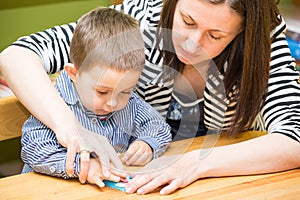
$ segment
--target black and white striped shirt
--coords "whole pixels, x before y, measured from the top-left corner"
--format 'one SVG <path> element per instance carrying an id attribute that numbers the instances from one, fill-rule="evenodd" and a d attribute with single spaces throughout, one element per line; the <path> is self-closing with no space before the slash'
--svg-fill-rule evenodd
<path id="1" fill-rule="evenodd" d="M 266 130 L 270 133 L 280 133 L 300 142 L 300 86 L 298 82 L 299 73 L 295 69 L 295 62 L 290 53 L 284 33 L 285 29 L 285 22 L 283 21 L 271 34 L 276 36 L 271 46 L 271 65 L 268 92 L 265 104 L 257 118 L 256 122 L 253 126 L 257 128 Z M 155 39 L 155 31 L 159 20 L 162 7 L 162 0 L 126 0 L 121 4 L 112 7 L 118 10 L 121 10 L 139 20 L 145 43 L 146 65 L 139 81 L 136 91 L 143 99 L 154 107 L 164 116 L 166 116 L 170 101 L 172 92 L 173 80 L 164 80 L 161 75 L 162 73 L 162 56 L 159 50 L 149 47 L 154 47 Z M 45 66 L 47 72 L 52 73 L 61 70 L 65 62 L 69 62 L 69 47 L 74 28 L 77 23 L 70 23 L 70 24 L 54 27 L 50 29 L 21 38 L 13 44 L 23 46 L 30 49 L 38 54 Z M 204 95 L 204 122 L 207 127 L 226 130 L 231 125 L 231 117 L 233 113 L 236 102 L 222 101 L 216 98 L 216 86 L 222 82 L 223 77 L 220 75 L 217 77 L 208 77 Z"/>

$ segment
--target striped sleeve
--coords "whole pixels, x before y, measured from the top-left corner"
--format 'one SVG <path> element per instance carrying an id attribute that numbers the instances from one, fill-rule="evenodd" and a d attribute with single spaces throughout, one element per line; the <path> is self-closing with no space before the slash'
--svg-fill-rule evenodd
<path id="1" fill-rule="evenodd" d="M 144 141 L 150 145 L 153 150 L 153 158 L 157 158 L 161 156 L 167 149 L 171 141 L 171 135 L 169 126 L 158 112 L 152 107 L 148 104 L 141 100 L 136 97 L 136 101 L 135 106 L 137 106 L 137 113 L 136 111 L 134 122 L 136 129 L 134 137 L 140 140 Z"/>
<path id="2" fill-rule="evenodd" d="M 33 171 L 53 176 L 61 177 L 66 179 L 71 177 L 69 177 L 66 172 L 66 155 L 67 149 L 59 144 L 53 131 L 47 127 L 34 117 L 32 115 L 24 124 L 22 128 L 22 132 L 21 145 L 22 145 L 21 152 L 21 157 L 26 166 L 31 168 Z M 79 177 L 79 154 L 77 154 L 75 159 L 74 172 L 75 172 L 74 177 Z"/>
<path id="3" fill-rule="evenodd" d="M 116 5 L 112 5 L 111 8 L 113 8 L 119 11 L 121 11 L 132 16 L 134 18 L 140 22 L 140 26 L 142 29 L 149 26 L 149 25 L 153 24 L 153 20 L 156 25 L 159 19 L 160 12 L 160 8 L 162 5 L 162 0 L 125 0 L 121 3 L 123 4 Z"/>
<path id="4" fill-rule="evenodd" d="M 37 54 L 40 58 L 44 66 L 47 73 L 54 73 L 63 69 L 64 63 L 70 62 L 69 55 L 70 43 L 76 23 L 71 23 L 65 25 L 57 26 L 48 29 L 44 31 L 35 33 L 28 36 L 25 36 L 20 38 L 11 45 L 15 45 L 27 48 L 31 50 Z"/>
<path id="5" fill-rule="evenodd" d="M 30 49 L 37 54 L 40 58 L 42 62 L 47 73 L 54 73 L 63 69 L 64 64 L 70 61 L 69 55 L 70 43 L 76 23 L 76 22 L 67 24 L 53 27 L 40 32 L 39 32 L 22 37 L 10 45 L 15 45 Z M 140 21 L 140 28 L 147 27 L 149 23 L 152 23 L 152 20 L 158 20 L 159 16 L 156 15 L 161 11 L 156 9 L 157 5 L 161 6 L 162 2 L 161 0 L 124 0 L 122 4 L 118 5 L 110 6 L 113 8 L 120 11 L 121 9 L 124 13 L 132 15 L 136 19 Z"/>
<path id="6" fill-rule="evenodd" d="M 271 55 L 271 67 L 268 91 L 268 95 L 266 99 L 265 104 L 263 108 L 263 114 L 267 129 L 269 133 L 280 133 L 285 135 L 297 141 L 300 141 L 300 85 L 298 81 L 299 76 L 299 72 L 295 71 L 295 63 L 294 58 L 291 57 L 290 50 L 288 46 L 287 42 L 283 33 L 277 35 L 271 46 L 272 50 Z"/>

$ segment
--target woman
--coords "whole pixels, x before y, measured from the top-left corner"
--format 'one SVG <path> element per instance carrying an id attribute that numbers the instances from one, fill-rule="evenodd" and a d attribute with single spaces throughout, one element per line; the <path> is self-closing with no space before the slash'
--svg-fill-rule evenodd
<path id="1" fill-rule="evenodd" d="M 295 64 L 286 42 L 284 34 L 285 25 L 273 0 L 254 0 L 250 1 L 232 0 L 168 0 L 126 1 L 121 5 L 115 6 L 115 9 L 122 10 L 139 20 L 145 40 L 146 65 L 136 89 L 137 93 L 165 116 L 173 128 L 174 136 L 182 138 L 206 134 L 207 129 L 235 134 L 243 130 L 255 128 L 266 129 L 270 134 L 238 144 L 214 148 L 213 152 L 203 160 L 194 159 L 200 150 L 185 154 L 175 163 L 159 172 L 136 176 L 126 187 L 128 193 L 145 194 L 162 185 L 168 184 L 161 190 L 161 194 L 169 194 L 178 188 L 185 187 L 196 179 L 212 176 L 240 175 L 273 172 L 300 167 L 300 136 L 299 132 L 300 112 L 298 73 L 294 70 Z M 80 148 L 78 137 L 73 137 L 72 131 L 75 123 L 71 120 L 67 124 L 60 125 L 61 117 L 70 119 L 74 118 L 53 90 L 43 71 L 42 66 L 49 72 L 57 71 L 68 59 L 69 39 L 72 35 L 74 23 L 20 39 L 1 54 L 1 69 L 18 98 L 42 121 L 54 130 L 60 142 L 69 148 L 69 163 Z M 28 74 L 39 86 L 23 79 L 13 80 L 14 72 L 19 70 L 26 64 Z M 194 127 L 187 136 L 181 134 L 181 120 L 188 127 Z M 190 107 L 197 115 L 191 117 L 187 114 Z M 29 47 L 35 54 L 17 46 Z M 38 106 L 44 95 L 48 98 Z M 172 35 L 163 29 L 173 29 Z M 188 83 L 188 87 L 182 87 L 182 83 Z M 274 150 L 279 144 L 282 148 Z M 164 65 L 171 67 L 163 70 Z M 200 53 L 204 49 L 207 55 Z M 231 163 L 226 159 L 230 155 Z M 39 113 L 41 107 L 45 112 Z M 193 118 L 186 122 L 185 118 Z M 13 60 L 18 56 L 18 62 Z M 209 62 L 209 57 L 215 62 Z"/>

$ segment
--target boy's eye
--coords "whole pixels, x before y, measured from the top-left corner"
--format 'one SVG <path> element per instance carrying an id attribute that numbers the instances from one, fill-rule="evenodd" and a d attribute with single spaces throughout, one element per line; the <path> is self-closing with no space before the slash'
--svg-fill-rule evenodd
<path id="1" fill-rule="evenodd" d="M 109 92 L 103 91 L 97 91 L 100 95 L 104 95 L 108 93 Z"/>
<path id="2" fill-rule="evenodd" d="M 122 91 L 123 94 L 131 94 L 131 91 Z"/>

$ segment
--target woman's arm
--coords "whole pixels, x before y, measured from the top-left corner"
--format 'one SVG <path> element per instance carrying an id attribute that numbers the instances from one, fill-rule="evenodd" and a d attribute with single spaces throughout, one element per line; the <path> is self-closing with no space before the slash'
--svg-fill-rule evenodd
<path id="1" fill-rule="evenodd" d="M 44 67 L 39 58 L 33 51 L 22 47 L 14 46 L 10 46 L 0 54 L 0 69 L 13 92 L 17 97 L 25 106 L 30 112 L 55 132 L 60 143 L 64 146 L 68 148 L 67 171 L 69 174 L 73 174 L 73 164 L 76 153 L 80 150 L 80 146 L 82 146 L 77 133 L 76 118 L 58 94 L 44 69 Z"/>
<path id="2" fill-rule="evenodd" d="M 171 193 L 177 189 L 185 187 L 198 179 L 208 177 L 216 177 L 240 175 L 258 174 L 276 172 L 300 167 L 300 143 L 280 134 L 273 133 L 240 143 L 219 147 L 214 147 L 210 153 L 205 157 L 201 159 L 200 154 L 200 150 L 196 150 L 185 154 L 173 164 L 165 167 L 157 172 L 147 173 L 149 174 L 136 175 L 126 187 L 126 191 L 129 193 L 137 192 L 139 194 L 145 194 L 150 192 L 161 186 L 166 185 L 159 191 L 162 195 Z M 158 163 L 160 158 L 157 158 Z"/>
<path id="3" fill-rule="evenodd" d="M 61 126 L 61 122 L 65 123 L 65 119 L 74 119 L 74 115 L 58 94 L 44 69 L 39 57 L 32 51 L 22 47 L 14 46 L 10 46 L 0 54 L 0 69 L 13 92 L 32 114 L 57 133 L 62 133 L 63 126 Z M 63 146 L 67 146 L 66 134 L 58 134 Z"/>

